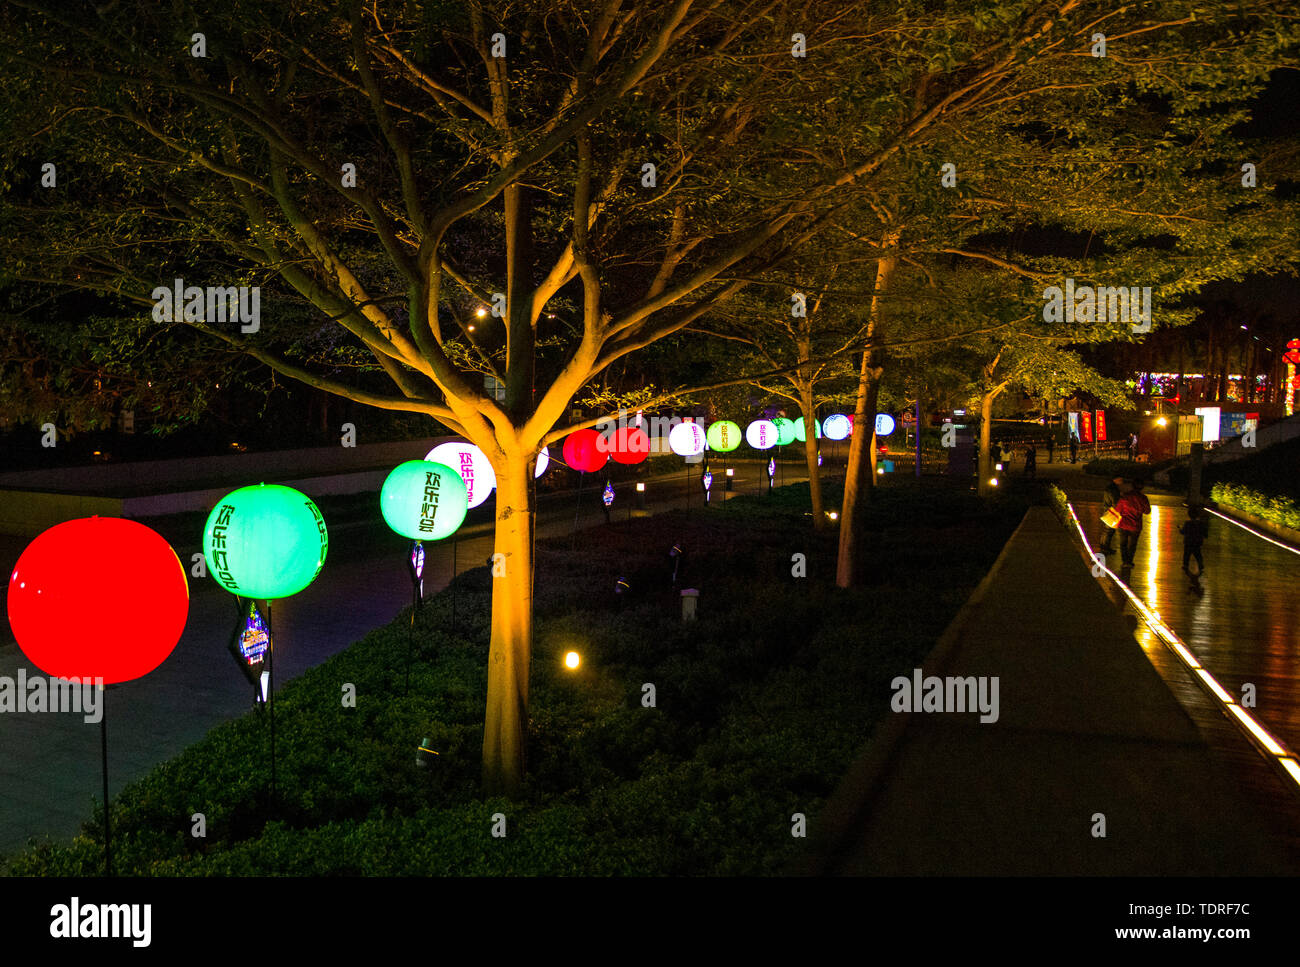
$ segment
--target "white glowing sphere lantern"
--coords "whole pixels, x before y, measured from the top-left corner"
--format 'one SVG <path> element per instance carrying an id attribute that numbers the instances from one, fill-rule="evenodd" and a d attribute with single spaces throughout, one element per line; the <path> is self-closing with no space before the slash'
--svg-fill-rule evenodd
<path id="1" fill-rule="evenodd" d="M 704 450 L 706 442 L 706 433 L 699 423 L 680 423 L 670 429 L 668 443 L 673 453 L 683 457 L 695 456 L 701 454 Z"/>
<path id="2" fill-rule="evenodd" d="M 828 439 L 834 441 L 840 441 L 848 437 L 851 431 L 851 425 L 847 416 L 842 414 L 834 414 L 827 417 L 822 425 L 823 435 Z"/>
<path id="3" fill-rule="evenodd" d="M 442 464 L 452 469 L 465 482 L 468 508 L 473 508 L 485 502 L 496 485 L 495 474 L 487 457 L 477 446 L 464 441 L 452 441 L 435 446 L 425 457 L 426 461 Z"/>
<path id="4" fill-rule="evenodd" d="M 760 450 L 766 450 L 776 445 L 778 441 L 778 429 L 772 421 L 761 419 L 750 423 L 746 430 L 746 440 L 750 447 Z"/>

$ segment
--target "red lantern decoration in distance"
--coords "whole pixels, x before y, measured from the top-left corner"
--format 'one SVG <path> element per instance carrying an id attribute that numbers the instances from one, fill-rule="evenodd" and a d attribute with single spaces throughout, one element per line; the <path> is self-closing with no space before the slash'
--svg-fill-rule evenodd
<path id="1" fill-rule="evenodd" d="M 590 428 L 575 430 L 565 440 L 562 450 L 565 463 L 571 468 L 578 471 L 591 472 L 598 470 L 606 464 L 608 456 L 601 447 L 600 433 Z"/>
<path id="2" fill-rule="evenodd" d="M 648 458 L 650 442 L 646 433 L 638 427 L 624 427 L 617 430 L 614 436 L 613 445 L 610 455 L 615 462 L 627 465 L 639 464 Z"/>
<path id="3" fill-rule="evenodd" d="M 28 659 L 46 675 L 68 679 L 102 679 L 105 684 L 129 681 L 150 673 L 170 655 L 184 630 L 188 614 L 189 594 L 187 574 L 167 540 L 145 525 L 126 519 L 93 517 L 60 523 L 40 534 L 24 550 L 12 572 L 7 597 L 9 620 L 16 640 Z M 80 564 L 90 548 L 109 565 L 88 576 Z"/>

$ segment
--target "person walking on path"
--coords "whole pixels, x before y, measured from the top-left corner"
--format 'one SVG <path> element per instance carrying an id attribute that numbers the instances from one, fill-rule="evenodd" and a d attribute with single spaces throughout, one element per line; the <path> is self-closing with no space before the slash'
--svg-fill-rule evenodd
<path id="1" fill-rule="evenodd" d="M 1032 443 L 1027 446 L 1025 453 L 1025 463 L 1024 472 L 1025 476 L 1036 479 L 1036 449 Z"/>
<path id="2" fill-rule="evenodd" d="M 1116 476 L 1106 487 L 1103 494 L 1103 520 L 1102 524 L 1103 536 L 1099 544 L 1100 548 L 1104 553 L 1109 554 L 1115 552 L 1114 541 L 1115 528 L 1106 525 L 1104 518 L 1107 512 L 1115 508 L 1121 497 L 1122 477 Z"/>
<path id="3" fill-rule="evenodd" d="M 1072 465 L 1077 462 L 1077 452 L 1079 444 L 1079 439 L 1072 431 L 1069 440 L 1069 447 Z"/>
<path id="4" fill-rule="evenodd" d="M 1131 433 L 1128 438 L 1128 457 L 1131 462 L 1136 461 L 1138 446 L 1138 437 L 1136 433 Z"/>
<path id="5" fill-rule="evenodd" d="M 1208 534 L 1208 523 L 1204 518 L 1200 507 L 1194 504 L 1188 507 L 1188 520 L 1178 528 L 1184 537 L 1183 570 L 1190 574 L 1189 561 L 1194 557 L 1199 567 L 1192 577 L 1198 578 L 1204 573 L 1204 566 L 1202 552 L 1202 546 Z"/>
<path id="6" fill-rule="evenodd" d="M 1046 446 L 1049 464 L 1053 462 L 1053 456 L 1055 444 L 1054 434 L 1049 433 L 1046 443 Z"/>
<path id="7" fill-rule="evenodd" d="M 1150 513 L 1150 502 L 1143 492 L 1143 481 L 1136 477 L 1132 482 L 1130 491 L 1122 496 L 1116 506 L 1121 518 L 1118 525 L 1121 535 L 1121 555 L 1123 568 L 1132 568 L 1142 524 L 1142 516 Z"/>

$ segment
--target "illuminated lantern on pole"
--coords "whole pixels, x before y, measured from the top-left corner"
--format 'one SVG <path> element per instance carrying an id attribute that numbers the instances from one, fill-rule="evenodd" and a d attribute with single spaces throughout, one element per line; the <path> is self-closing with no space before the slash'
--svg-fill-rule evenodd
<path id="1" fill-rule="evenodd" d="M 534 474 L 535 478 L 539 478 L 544 474 L 550 463 L 549 447 L 544 445 L 538 454 Z"/>
<path id="2" fill-rule="evenodd" d="M 706 444 L 706 435 L 702 427 L 696 422 L 678 424 L 669 431 L 669 446 L 673 453 L 685 457 L 697 456 L 703 452 Z"/>
<path id="3" fill-rule="evenodd" d="M 777 417 L 772 421 L 777 431 L 777 446 L 783 446 L 788 445 L 796 440 L 795 422 L 783 417 Z"/>
<path id="4" fill-rule="evenodd" d="M 731 421 L 724 420 L 711 423 L 707 431 L 707 441 L 710 448 L 717 452 L 729 452 L 735 450 L 739 445 L 741 438 L 741 432 L 738 424 Z"/>
<path id="5" fill-rule="evenodd" d="M 14 638 L 29 661 L 52 678 L 81 681 L 83 688 L 129 681 L 150 673 L 170 655 L 184 630 L 189 612 L 188 576 L 169 543 L 144 524 L 124 519 L 92 517 L 64 522 L 47 529 L 28 545 L 14 566 L 7 592 L 7 611 Z M 106 694 L 100 698 L 101 749 L 105 874 L 113 876 L 108 766 Z M 89 581 L 74 564 L 84 556 L 91 548 L 104 565 Z"/>
<path id="6" fill-rule="evenodd" d="M 422 540 L 437 540 L 453 535 L 465 519 L 468 509 L 468 495 L 465 483 L 455 471 L 443 464 L 427 461 L 411 460 L 400 465 L 387 476 L 380 495 L 381 512 L 388 526 L 400 535 L 414 541 L 409 560 L 413 592 L 413 606 L 410 626 L 408 630 L 408 657 L 406 671 L 406 688 L 408 692 L 414 632 L 415 611 L 422 603 L 422 577 L 425 555 Z"/>
<path id="7" fill-rule="evenodd" d="M 775 424 L 771 421 L 759 419 L 750 423 L 746 430 L 746 440 L 750 447 L 760 450 L 765 450 L 777 445 L 778 435 Z"/>
<path id="8" fill-rule="evenodd" d="M 822 425 L 821 431 L 827 439 L 834 441 L 842 441 L 850 435 L 851 425 L 848 417 L 842 414 L 833 414 L 826 419 Z"/>
<path id="9" fill-rule="evenodd" d="M 313 581 L 323 567 L 329 543 L 325 523 L 315 503 L 302 493 L 286 486 L 262 484 L 238 489 L 221 500 L 209 515 L 204 531 L 203 548 L 211 575 L 227 590 L 239 596 L 254 599 L 279 599 L 298 593 Z"/>
<path id="10" fill-rule="evenodd" d="M 592 472 L 600 469 L 607 461 L 608 455 L 602 447 L 601 435 L 590 427 L 574 431 L 566 438 L 563 447 L 563 455 L 565 462 L 570 468 L 583 472 Z"/>
<path id="11" fill-rule="evenodd" d="M 804 418 L 800 417 L 794 424 L 795 439 L 800 442 L 805 442 L 806 434 Z M 821 439 L 823 430 L 820 422 L 814 419 L 814 425 L 815 439 Z"/>
<path id="12" fill-rule="evenodd" d="M 618 429 L 614 435 L 613 445 L 609 455 L 617 464 L 632 465 L 639 464 L 647 459 L 650 447 L 650 442 L 646 433 L 638 427 L 623 427 Z"/>
<path id="13" fill-rule="evenodd" d="M 495 473 L 486 455 L 476 446 L 467 442 L 453 441 L 438 445 L 426 455 L 425 460 L 449 467 L 460 476 L 466 487 L 468 508 L 474 508 L 485 502 L 496 485 Z"/>
<path id="14" fill-rule="evenodd" d="M 328 551 L 328 534 L 322 515 L 312 500 L 297 490 L 279 485 L 260 484 L 235 490 L 220 501 L 209 516 L 204 529 L 203 546 L 209 572 L 218 583 L 239 598 L 250 598 L 247 612 L 242 611 L 231 651 L 257 689 L 255 700 L 258 708 L 271 707 L 271 800 L 275 800 L 276 776 L 273 659 L 269 603 L 265 619 L 257 609 L 256 599 L 274 600 L 298 593 L 310 584 L 321 571 Z"/>
<path id="15" fill-rule="evenodd" d="M 15 639 L 27 658 L 48 676 L 69 679 L 102 679 L 105 684 L 129 681 L 150 673 L 170 655 L 185 628 L 189 606 L 188 577 L 172 547 L 159 534 L 141 523 L 120 518 L 94 517 L 63 522 L 45 531 L 28 545 L 13 568 L 7 594 L 8 617 Z M 89 579 L 76 565 L 90 549 L 106 564 Z"/>
<path id="16" fill-rule="evenodd" d="M 890 414 L 881 413 L 876 415 L 875 426 L 875 432 L 878 437 L 886 437 L 892 434 L 896 427 L 896 422 Z"/>
<path id="17" fill-rule="evenodd" d="M 400 535 L 412 540 L 438 540 L 453 534 L 464 521 L 468 508 L 467 488 L 457 473 L 446 465 L 427 461 L 412 460 L 401 464 L 390 473 L 381 490 L 380 501 L 382 515 L 390 528 Z"/>

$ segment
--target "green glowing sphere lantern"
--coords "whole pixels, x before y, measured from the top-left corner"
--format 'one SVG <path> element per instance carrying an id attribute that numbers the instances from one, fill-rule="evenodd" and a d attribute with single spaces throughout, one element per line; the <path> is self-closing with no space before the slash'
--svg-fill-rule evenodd
<path id="1" fill-rule="evenodd" d="M 739 445 L 742 439 L 742 433 L 740 427 L 734 421 L 722 420 L 710 424 L 707 431 L 707 439 L 710 449 L 717 452 L 729 452 L 735 450 Z"/>
<path id="2" fill-rule="evenodd" d="M 308 587 L 323 567 L 329 543 L 325 523 L 315 503 L 303 493 L 285 486 L 260 484 L 235 490 L 219 502 L 209 516 L 204 531 L 203 547 L 209 570 L 216 581 L 233 594 L 252 599 L 276 599 L 290 596 Z"/>
<path id="3" fill-rule="evenodd" d="M 772 421 L 776 427 L 777 435 L 777 446 L 785 446 L 793 443 L 796 439 L 794 422 L 784 417 L 777 417 Z"/>
<path id="4" fill-rule="evenodd" d="M 800 417 L 794 424 L 794 429 L 795 439 L 800 442 L 804 442 L 806 438 L 806 434 L 804 418 Z M 820 439 L 822 436 L 822 426 L 819 420 L 813 419 L 815 439 Z"/>
<path id="5" fill-rule="evenodd" d="M 457 530 L 466 517 L 468 506 L 468 494 L 466 484 L 456 472 L 446 465 L 422 460 L 411 460 L 400 465 L 389 474 L 382 488 L 380 497 L 381 511 L 386 523 L 399 535 L 414 540 L 437 540 L 449 536 Z"/>

